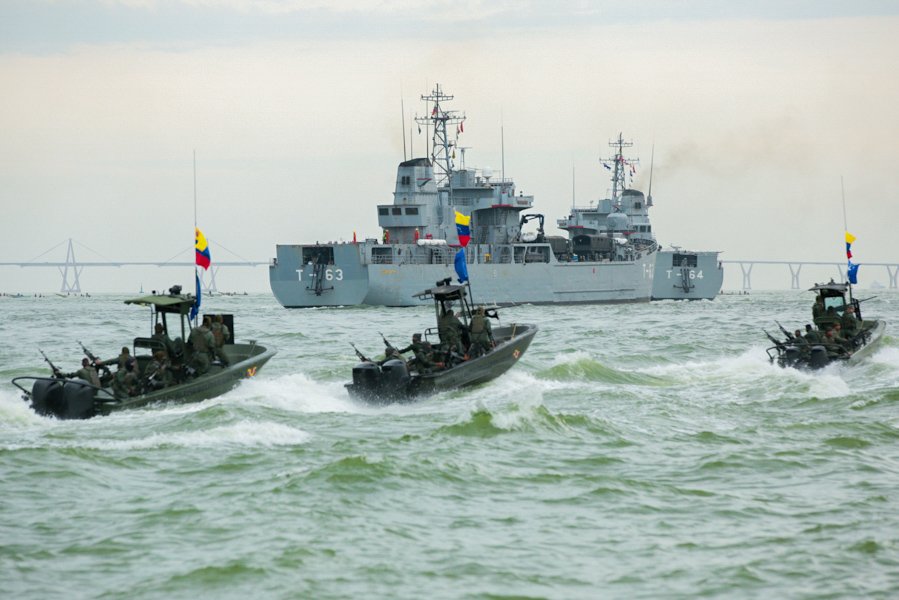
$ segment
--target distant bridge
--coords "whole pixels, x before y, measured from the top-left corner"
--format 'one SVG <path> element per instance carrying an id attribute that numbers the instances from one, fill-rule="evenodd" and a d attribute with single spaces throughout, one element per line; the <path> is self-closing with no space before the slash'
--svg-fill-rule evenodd
<path id="1" fill-rule="evenodd" d="M 723 265 L 735 264 L 740 266 L 742 274 L 742 290 L 751 290 L 751 275 L 753 267 L 757 264 L 772 265 L 785 265 L 789 267 L 791 279 L 791 289 L 800 289 L 799 276 L 803 266 L 831 266 L 837 269 L 840 281 L 846 281 L 844 271 L 847 266 L 846 262 L 792 261 L 760 260 L 721 260 Z M 897 289 L 897 276 L 899 276 L 899 263 L 885 263 L 861 262 L 860 265 L 866 268 L 871 267 L 885 267 L 888 276 L 890 289 Z"/>
<path id="2" fill-rule="evenodd" d="M 62 285 L 60 291 L 64 293 L 81 293 L 80 280 L 81 273 L 85 267 L 113 267 L 136 266 L 179 267 L 191 267 L 196 265 L 194 261 L 96 261 L 78 262 L 75 258 L 73 240 L 69 237 L 66 260 L 62 262 L 47 261 L 41 262 L 34 260 L 22 262 L 0 262 L 0 266 L 37 267 L 57 267 L 62 277 Z M 215 277 L 219 268 L 224 267 L 255 267 L 269 264 L 268 261 L 252 261 L 248 260 L 230 261 L 221 261 L 215 260 L 209 270 L 210 281 L 206 283 L 205 278 L 201 278 L 201 282 L 206 292 L 217 292 Z M 41 255 L 46 254 L 64 243 L 63 241 Z"/>

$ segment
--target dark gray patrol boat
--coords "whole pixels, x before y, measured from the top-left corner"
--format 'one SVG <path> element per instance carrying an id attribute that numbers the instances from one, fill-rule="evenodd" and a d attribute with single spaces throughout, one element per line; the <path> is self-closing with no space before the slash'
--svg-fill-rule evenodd
<path id="1" fill-rule="evenodd" d="M 144 388 L 142 392 L 132 396 L 118 393 L 109 385 L 96 385 L 82 379 L 67 379 L 50 363 L 55 377 L 24 376 L 13 379 L 12 383 L 22 390 L 25 399 L 38 414 L 54 416 L 60 419 L 84 419 L 124 409 L 138 407 L 158 402 L 195 402 L 219 396 L 236 386 L 240 380 L 255 376 L 259 369 L 277 352 L 251 340 L 247 343 L 226 343 L 221 350 L 228 362 L 213 361 L 207 372 L 196 376 L 185 375 L 183 379 L 161 389 Z M 189 323 L 188 315 L 196 300 L 189 294 L 182 295 L 180 285 L 169 289 L 169 294 L 150 295 L 126 300 L 125 303 L 151 308 L 151 333 L 156 323 L 161 323 L 167 335 L 171 330 L 169 320 L 180 319 L 181 337 L 173 340 L 173 346 L 184 354 L 173 358 L 186 365 L 190 358 L 190 346 L 181 342 L 187 338 Z M 140 381 L 157 350 L 167 351 L 165 343 L 151 337 L 135 337 L 132 354 L 136 362 L 134 369 Z M 234 339 L 233 315 L 222 315 L 224 321 Z"/>
<path id="2" fill-rule="evenodd" d="M 820 300 L 822 308 L 819 314 L 813 314 L 814 327 L 812 336 L 798 337 L 778 324 L 787 338 L 780 340 L 766 332 L 767 336 L 775 345 L 766 350 L 771 362 L 776 362 L 779 366 L 810 370 L 820 369 L 834 363 L 842 363 L 853 364 L 873 353 L 883 336 L 887 322 L 880 319 L 864 320 L 861 313 L 861 300 L 853 298 L 851 284 L 847 283 L 836 283 L 832 280 L 828 283 L 814 285 L 809 291 L 815 292 Z M 857 324 L 857 331 L 841 342 L 836 341 L 827 334 L 837 323 L 842 324 L 847 318 L 848 307 L 852 307 Z"/>
<path id="3" fill-rule="evenodd" d="M 382 360 L 370 360 L 357 351 L 357 355 L 363 360 L 353 370 L 353 382 L 345 385 L 351 396 L 371 402 L 386 403 L 411 400 L 418 396 L 442 390 L 463 387 L 487 382 L 501 375 L 513 366 L 528 348 L 538 329 L 534 324 L 514 323 L 493 328 L 494 347 L 482 355 L 475 358 L 454 357 L 448 349 L 436 350 L 446 367 L 434 370 L 422 369 L 417 371 L 413 361 L 407 362 L 388 345 L 388 355 Z M 458 303 L 462 323 L 467 328 L 471 320 L 472 310 L 467 297 L 467 285 L 452 285 L 449 278 L 415 295 L 424 301 L 433 300 L 438 321 L 443 311 L 451 309 L 454 303 Z M 430 328 L 425 331 L 425 342 L 439 335 L 437 328 Z M 495 308 L 487 311 L 489 317 L 499 319 Z"/>

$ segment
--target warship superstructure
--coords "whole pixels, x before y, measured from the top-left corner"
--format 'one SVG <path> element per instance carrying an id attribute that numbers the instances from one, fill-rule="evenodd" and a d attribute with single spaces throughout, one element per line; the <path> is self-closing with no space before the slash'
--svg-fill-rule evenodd
<path id="1" fill-rule="evenodd" d="M 542 214 L 524 214 L 533 207 L 534 197 L 517 191 L 513 180 L 488 169 L 468 168 L 456 139 L 464 129 L 465 115 L 445 107 L 453 97 L 444 93 L 439 83 L 431 94 L 422 96 L 429 110 L 416 120 L 433 131 L 430 156 L 403 161 L 398 167 L 393 203 L 376 206 L 383 238 L 340 243 L 279 244 L 269 270 L 271 288 L 277 300 L 286 308 L 360 305 L 408 306 L 423 303 L 414 293 L 448 277 L 455 277 L 454 259 L 461 244 L 456 227 L 456 213 L 470 218 L 470 240 L 464 252 L 474 301 L 487 304 L 612 303 L 649 301 L 653 296 L 659 248 L 649 227 L 647 206 L 640 191 L 623 189 L 613 200 L 599 202 L 601 210 L 571 211 L 569 237 L 544 235 Z M 608 207 L 609 213 L 591 229 L 586 224 Z M 532 220 L 538 220 L 537 233 L 523 231 L 523 227 Z M 623 160 L 613 176 L 624 182 Z M 461 153 L 459 167 L 455 164 L 457 148 Z"/>

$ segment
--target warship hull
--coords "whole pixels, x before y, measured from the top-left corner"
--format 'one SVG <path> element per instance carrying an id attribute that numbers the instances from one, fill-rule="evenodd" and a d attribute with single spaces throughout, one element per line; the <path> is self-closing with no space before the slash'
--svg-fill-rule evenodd
<path id="1" fill-rule="evenodd" d="M 676 250 L 663 250 L 658 252 L 653 279 L 652 300 L 712 300 L 719 294 L 723 283 L 723 268 L 718 257 L 719 253 L 714 251 L 687 252 Z"/>
<path id="2" fill-rule="evenodd" d="M 416 292 L 456 273 L 449 252 L 433 263 L 421 264 L 414 260 L 416 246 L 345 243 L 325 246 L 278 245 L 276 258 L 269 268 L 270 283 L 274 296 L 286 308 L 369 305 L 401 307 L 427 303 L 413 296 Z M 485 262 L 496 248 L 469 246 L 473 261 L 466 264 L 473 293 L 478 302 L 503 306 L 528 303 L 536 304 L 621 303 L 650 301 L 652 294 L 657 252 L 649 252 L 631 261 L 609 262 L 558 262 L 545 244 L 522 244 L 517 257 L 530 257 L 516 262 L 514 251 L 510 262 Z M 326 265 L 314 265 L 304 261 L 304 250 L 328 248 L 334 258 Z M 382 258 L 378 260 L 377 250 L 390 250 L 390 259 Z"/>

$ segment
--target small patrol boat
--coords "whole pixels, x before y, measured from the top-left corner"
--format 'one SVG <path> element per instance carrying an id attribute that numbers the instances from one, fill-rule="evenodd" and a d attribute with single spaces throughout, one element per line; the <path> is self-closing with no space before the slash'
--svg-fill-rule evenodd
<path id="1" fill-rule="evenodd" d="M 862 319 L 861 303 L 869 299 L 860 300 L 852 297 L 851 283 L 837 283 L 832 280 L 827 283 L 814 285 L 809 291 L 815 292 L 817 296 L 813 312 L 814 327 L 803 336 L 790 332 L 777 323 L 786 338 L 781 341 L 765 331 L 768 337 L 775 345 L 766 350 L 771 362 L 776 362 L 779 366 L 810 370 L 820 369 L 836 362 L 853 364 L 872 354 L 883 337 L 886 321 L 879 319 Z M 843 331 L 845 323 L 853 325 L 854 331 L 836 337 L 833 333 L 838 323 Z"/>
<path id="2" fill-rule="evenodd" d="M 361 362 L 354 367 L 352 373 L 353 381 L 345 386 L 352 397 L 375 403 L 387 403 L 411 400 L 418 396 L 438 391 L 483 383 L 498 377 L 514 365 L 528 348 L 538 329 L 534 324 L 513 323 L 492 328 L 493 343 L 487 351 L 479 356 L 460 355 L 435 342 L 433 357 L 438 365 L 434 368 L 424 368 L 417 359 L 406 361 L 398 351 L 384 339 L 387 350 L 385 357 L 379 360 L 371 360 L 356 350 Z M 458 314 L 463 325 L 463 343 L 467 348 L 466 336 L 474 313 L 468 300 L 466 285 L 451 284 L 448 278 L 415 295 L 422 300 L 433 300 L 438 321 L 443 313 L 453 308 L 455 302 L 459 305 Z M 428 345 L 439 336 L 439 328 L 428 328 L 424 333 L 424 344 Z M 496 308 L 485 310 L 485 317 L 498 319 Z"/>
<path id="3" fill-rule="evenodd" d="M 143 406 L 157 402 L 195 402 L 219 396 L 233 388 L 240 380 L 255 376 L 259 369 L 277 352 L 251 340 L 246 343 L 234 343 L 234 315 L 222 314 L 222 321 L 230 331 L 230 340 L 220 349 L 223 356 L 213 360 L 204 374 L 193 373 L 189 366 L 192 356 L 191 343 L 183 343 L 189 332 L 191 310 L 196 304 L 194 296 L 181 293 L 181 286 L 173 286 L 167 294 L 153 294 L 125 300 L 125 303 L 151 308 L 151 335 L 158 322 L 167 336 L 180 319 L 180 337 L 165 341 L 157 337 L 137 337 L 133 339 L 132 363 L 131 370 L 135 373 L 133 394 L 124 393 L 103 378 L 99 386 L 84 379 L 68 379 L 44 356 L 54 373 L 53 377 L 26 376 L 14 378 L 11 382 L 22 391 L 25 399 L 38 414 L 52 416 L 62 419 L 84 419 L 124 409 Z M 148 367 L 159 350 L 171 355 L 172 363 L 180 366 L 179 375 L 170 384 L 160 388 L 146 377 Z M 92 363 L 101 364 L 83 345 L 81 346 Z"/>

